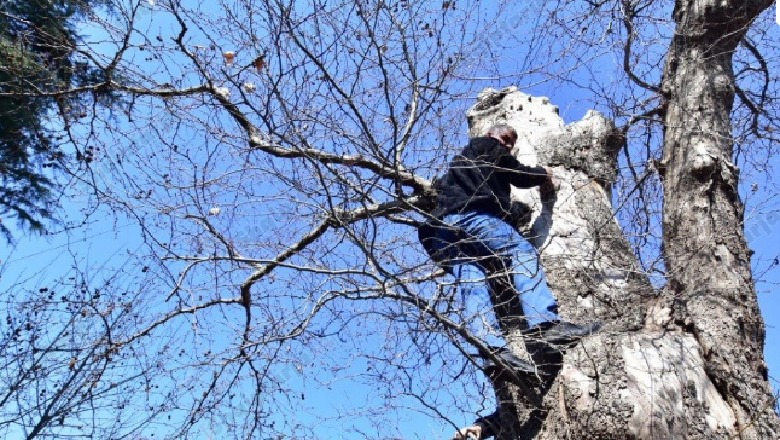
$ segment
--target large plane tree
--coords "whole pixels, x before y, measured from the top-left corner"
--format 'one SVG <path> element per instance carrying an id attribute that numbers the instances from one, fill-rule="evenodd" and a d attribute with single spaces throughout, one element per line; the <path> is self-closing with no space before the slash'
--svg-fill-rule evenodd
<path id="1" fill-rule="evenodd" d="M 776 39 L 767 1 L 574 1 L 540 2 L 230 1 L 143 1 L 116 2 L 111 17 L 94 17 L 76 51 L 103 72 L 96 84 L 45 92 L 52 97 L 108 91 L 123 98 L 112 109 L 85 106 L 84 118 L 57 129 L 79 155 L 66 170 L 85 217 L 61 232 L 68 238 L 109 218 L 118 232 L 100 246 L 119 249 L 96 257 L 97 250 L 67 243 L 69 271 L 56 276 L 19 278 L 9 287 L 2 343 L 6 389 L 0 398 L 0 431 L 33 439 L 86 433 L 98 438 L 326 438 L 447 437 L 479 415 L 495 414 L 497 438 L 777 438 L 780 427 L 763 357 L 764 333 L 745 236 L 744 188 L 771 201 L 769 170 L 777 131 Z M 554 374 L 540 386 L 487 369 L 476 355 L 501 342 L 521 357 L 528 342 L 506 304 L 461 295 L 453 279 L 429 261 L 417 239 L 416 227 L 429 213 L 436 197 L 432 182 L 467 138 L 503 121 L 520 130 L 519 159 L 552 167 L 559 185 L 555 193 L 541 198 L 536 190 L 520 191 L 518 225 L 537 246 L 566 320 L 604 322 L 604 329 L 563 352 Z M 522 93 L 550 94 L 554 101 Z M 566 125 L 560 115 L 579 120 Z"/>

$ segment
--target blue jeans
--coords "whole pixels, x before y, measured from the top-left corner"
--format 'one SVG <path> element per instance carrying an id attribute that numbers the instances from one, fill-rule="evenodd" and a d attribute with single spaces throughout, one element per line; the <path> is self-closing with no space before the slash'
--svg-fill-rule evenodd
<path id="1" fill-rule="evenodd" d="M 549 289 L 544 272 L 540 265 L 537 251 L 515 228 L 498 218 L 487 214 L 465 213 L 446 216 L 441 220 L 452 228 L 440 228 L 436 233 L 436 250 L 441 254 L 443 262 L 457 279 L 464 295 L 481 295 L 485 298 L 490 298 L 487 277 L 496 276 L 496 261 L 512 278 L 512 284 L 521 301 L 522 311 L 529 327 L 558 320 L 557 303 Z"/>

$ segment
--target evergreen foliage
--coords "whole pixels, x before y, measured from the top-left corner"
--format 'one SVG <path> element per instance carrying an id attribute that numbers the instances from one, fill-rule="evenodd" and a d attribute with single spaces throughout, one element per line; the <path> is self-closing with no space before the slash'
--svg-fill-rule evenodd
<path id="1" fill-rule="evenodd" d="M 64 155 L 54 129 L 61 126 L 57 116 L 73 113 L 74 101 L 80 98 L 62 92 L 76 86 L 99 80 L 99 72 L 83 61 L 75 61 L 74 54 L 77 38 L 75 26 L 79 18 L 89 13 L 97 3 L 83 0 L 6 0 L 0 4 L 0 230 L 10 240 L 11 232 L 7 223 L 9 218 L 16 218 L 20 226 L 38 232 L 44 230 L 44 221 L 52 219 L 56 187 L 56 171 L 61 168 Z"/>

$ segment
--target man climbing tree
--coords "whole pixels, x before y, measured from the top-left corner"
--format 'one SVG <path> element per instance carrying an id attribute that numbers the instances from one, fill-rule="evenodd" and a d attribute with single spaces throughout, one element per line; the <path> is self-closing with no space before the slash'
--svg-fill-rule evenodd
<path id="1" fill-rule="evenodd" d="M 437 206 L 433 213 L 434 221 L 423 226 L 420 231 L 421 241 L 434 260 L 439 262 L 458 278 L 469 278 L 468 272 L 478 270 L 483 279 L 515 287 L 515 292 L 488 290 L 495 307 L 507 308 L 511 313 L 502 315 L 501 326 L 519 326 L 531 333 L 537 332 L 545 339 L 577 339 L 592 332 L 597 325 L 579 325 L 560 321 L 557 311 L 558 305 L 549 289 L 543 270 L 539 264 L 536 249 L 506 220 L 511 214 L 510 185 L 525 188 L 540 186 L 545 193 L 554 189 L 552 174 L 542 167 L 529 167 L 518 162 L 510 153 L 517 139 L 517 132 L 507 125 L 494 125 L 485 136 L 472 139 L 467 147 L 450 164 L 448 172 L 437 183 Z"/>
<path id="2" fill-rule="evenodd" d="M 549 288 L 535 248 L 516 229 L 509 221 L 511 214 L 511 186 L 526 188 L 539 186 L 543 194 L 554 191 L 552 171 L 539 167 L 531 167 L 522 164 L 510 153 L 518 138 L 517 132 L 508 125 L 493 125 L 483 137 L 473 138 L 462 152 L 453 159 L 446 174 L 437 182 L 437 203 L 432 220 L 424 224 L 419 231 L 421 241 L 431 257 L 459 279 L 461 288 L 469 291 L 466 295 L 484 295 L 492 302 L 502 334 L 509 335 L 520 328 L 526 337 L 526 348 L 541 370 L 513 355 L 508 349 L 493 352 L 516 374 L 533 383 L 540 370 L 547 384 L 560 368 L 560 359 L 551 356 L 558 346 L 572 343 L 598 330 L 599 324 L 594 322 L 582 325 L 561 321 L 558 315 L 558 305 Z M 496 430 L 483 428 L 495 426 L 494 418 L 479 419 L 475 429 L 485 430 L 481 436 L 492 436 Z M 481 279 L 484 289 L 472 288 Z M 493 364 L 489 359 L 486 367 L 493 369 Z"/>

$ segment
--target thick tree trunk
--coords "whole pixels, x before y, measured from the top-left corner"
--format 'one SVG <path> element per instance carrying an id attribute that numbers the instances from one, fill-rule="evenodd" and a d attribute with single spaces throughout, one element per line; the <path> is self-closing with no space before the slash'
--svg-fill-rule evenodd
<path id="1" fill-rule="evenodd" d="M 555 107 L 542 98 L 534 98 L 512 89 L 485 91 L 468 114 L 472 136 L 482 133 L 492 124 L 502 122 L 510 124 L 520 132 L 517 155 L 525 163 L 553 166 L 560 185 L 553 198 L 540 203 L 538 190 L 518 190 L 515 198 L 533 206 L 535 215 L 526 234 L 539 246 L 552 290 L 558 297 L 564 319 L 576 322 L 599 320 L 606 324 L 604 329 L 564 355 L 563 368 L 550 389 L 546 390 L 541 407 L 534 407 L 512 385 L 497 381 L 495 386 L 500 403 L 501 429 L 498 439 L 533 438 L 566 438 L 570 433 L 595 438 L 621 432 L 631 437 L 633 423 L 639 431 L 661 399 L 652 387 L 654 380 L 647 365 L 635 365 L 648 356 L 666 361 L 676 347 L 686 344 L 672 336 L 668 347 L 654 347 L 651 342 L 662 335 L 662 329 L 655 322 L 650 330 L 645 327 L 648 310 L 658 299 L 646 277 L 640 271 L 630 247 L 613 215 L 609 190 L 616 174 L 616 155 L 623 141 L 612 124 L 599 114 L 591 111 L 583 120 L 564 127 Z M 514 331 L 504 335 L 516 355 L 525 356 L 525 340 Z M 668 393 L 682 395 L 683 383 L 668 381 L 664 388 Z M 705 376 L 700 361 L 697 376 Z M 672 362 L 683 367 L 678 354 Z"/>
<path id="2" fill-rule="evenodd" d="M 679 27 L 667 58 L 663 88 L 666 100 L 664 158 L 664 253 L 669 278 L 662 292 L 656 292 L 641 271 L 612 212 L 609 189 L 615 175 L 617 151 L 622 141 L 608 121 L 592 112 L 581 121 L 564 127 L 555 107 L 512 89 L 485 91 L 468 114 L 472 134 L 480 134 L 492 123 L 506 122 L 521 131 L 518 155 L 521 161 L 552 166 L 561 185 L 554 199 L 540 203 L 537 190 L 518 191 L 517 199 L 535 205 L 537 214 L 527 232 L 539 247 L 552 289 L 560 301 L 562 316 L 571 321 L 603 320 L 606 328 L 564 353 L 561 371 L 544 393 L 540 407 L 531 403 L 510 384 L 495 380 L 501 425 L 499 440 L 521 438 L 657 439 L 676 438 L 707 439 L 780 439 L 780 422 L 775 414 L 763 356 L 763 324 L 757 306 L 750 268 L 750 255 L 742 231 L 742 206 L 737 193 L 738 171 L 730 161 L 733 146 L 729 118 L 734 95 L 731 56 L 751 21 L 770 2 L 702 1 L 679 2 L 674 14 Z M 525 356 L 523 339 L 516 330 L 504 334 L 512 351 Z"/>
<path id="3" fill-rule="evenodd" d="M 771 1 L 698 1 L 679 2 L 673 14 L 678 27 L 665 64 L 663 90 L 666 100 L 664 150 L 664 227 L 665 259 L 670 279 L 663 294 L 675 320 L 667 326 L 693 337 L 703 358 L 706 375 L 727 405 L 735 424 L 730 430 L 734 437 L 772 439 L 780 437 L 780 431 L 763 359 L 764 325 L 758 309 L 750 265 L 750 253 L 743 234 L 743 206 L 738 195 L 738 170 L 732 162 L 733 152 L 730 118 L 734 96 L 733 53 L 753 20 Z"/>

